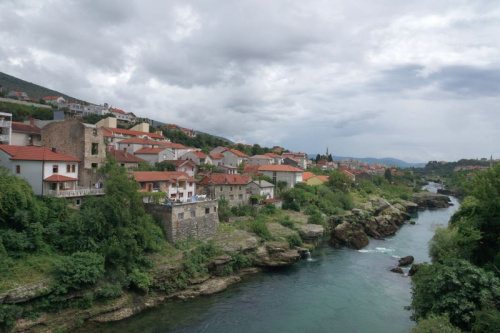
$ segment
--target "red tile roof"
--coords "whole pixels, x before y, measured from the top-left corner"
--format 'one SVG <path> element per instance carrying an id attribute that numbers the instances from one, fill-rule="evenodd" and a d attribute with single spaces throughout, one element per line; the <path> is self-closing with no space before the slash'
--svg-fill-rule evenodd
<path id="1" fill-rule="evenodd" d="M 195 151 L 193 151 L 189 153 L 193 154 L 198 157 L 202 159 L 209 157 L 205 154 L 201 152 Z"/>
<path id="2" fill-rule="evenodd" d="M 196 164 L 193 162 L 189 160 L 164 160 L 164 162 L 171 164 L 177 167 L 179 167 L 185 164 L 189 164 L 194 167 L 196 167 Z"/>
<path id="3" fill-rule="evenodd" d="M 222 153 L 218 153 L 218 154 L 211 155 L 209 156 L 213 159 L 223 159 L 223 157 L 224 157 Z"/>
<path id="4" fill-rule="evenodd" d="M 166 148 L 182 149 L 186 149 L 189 148 L 181 144 L 169 142 L 158 142 L 157 144 L 161 145 Z"/>
<path id="5" fill-rule="evenodd" d="M 115 108 L 111 108 L 110 111 L 114 113 L 123 114 L 125 114 L 125 111 Z"/>
<path id="6" fill-rule="evenodd" d="M 157 154 L 161 152 L 167 148 L 162 147 L 160 148 L 143 148 L 138 150 L 133 154 Z"/>
<path id="7" fill-rule="evenodd" d="M 303 182 L 305 182 L 309 179 L 315 177 L 315 175 L 311 172 L 303 172 L 302 177 Z"/>
<path id="8" fill-rule="evenodd" d="M 201 185 L 246 185 L 252 180 L 251 176 L 245 175 L 224 174 L 220 174 L 212 173 L 212 174 L 202 179 L 199 183 Z"/>
<path id="9" fill-rule="evenodd" d="M 261 165 L 258 170 L 261 171 L 267 171 L 286 172 L 298 172 L 302 173 L 304 171 L 296 167 L 285 165 Z"/>
<path id="10" fill-rule="evenodd" d="M 329 181 L 329 177 L 324 175 L 321 175 L 317 176 L 317 178 L 324 182 L 328 182 Z"/>
<path id="11" fill-rule="evenodd" d="M 53 182 L 57 182 L 74 181 L 79 181 L 77 180 L 79 179 L 57 174 L 54 174 L 44 179 L 44 181 Z"/>
<path id="12" fill-rule="evenodd" d="M 40 135 L 41 133 L 41 129 L 36 126 L 32 125 L 25 124 L 21 122 L 14 122 L 13 120 L 12 125 L 12 131 L 15 132 L 19 132 L 31 134 L 36 134 Z"/>
<path id="13" fill-rule="evenodd" d="M 155 133 L 143 132 L 132 130 L 117 128 L 104 127 L 104 130 L 109 132 L 113 134 L 119 134 L 131 136 L 145 136 L 145 135 L 151 138 L 160 139 L 164 140 L 166 138 L 165 137 L 159 134 Z"/>
<path id="14" fill-rule="evenodd" d="M 52 100 L 56 100 L 60 98 L 62 98 L 62 96 L 46 96 L 48 97 L 43 97 L 43 100 L 48 101 Z"/>
<path id="15" fill-rule="evenodd" d="M 137 182 L 146 182 L 161 181 L 165 181 L 173 183 L 177 182 L 179 180 L 186 180 L 190 182 L 196 182 L 196 179 L 192 178 L 188 174 L 184 172 L 174 171 L 167 171 L 163 172 L 155 171 L 137 171 L 133 173 L 134 177 Z"/>
<path id="16" fill-rule="evenodd" d="M 254 165 L 248 164 L 244 166 L 243 173 L 246 174 L 259 174 L 259 169 L 260 165 Z"/>
<path id="17" fill-rule="evenodd" d="M 0 149 L 2 150 L 11 156 L 10 160 L 25 160 L 48 161 L 58 161 L 79 162 L 80 160 L 74 157 L 68 155 L 55 152 L 52 151 L 51 148 L 43 147 L 26 146 L 4 145 L 0 145 Z"/>
<path id="18" fill-rule="evenodd" d="M 240 157 L 247 157 L 249 156 L 244 153 L 238 150 L 231 148 L 229 148 L 222 152 L 223 153 L 224 153 L 228 151 L 233 153 L 234 154 L 235 154 Z"/>
<path id="19" fill-rule="evenodd" d="M 138 157 L 137 157 L 131 153 L 126 152 L 121 150 L 114 150 L 109 153 L 116 159 L 117 162 L 126 163 L 141 163 L 146 162 L 146 161 Z"/>
<path id="20" fill-rule="evenodd" d="M 134 144 L 153 145 L 159 145 L 159 142 L 157 141 L 151 140 L 150 138 L 146 137 L 131 137 L 133 138 L 128 138 L 118 141 L 118 143 Z"/>

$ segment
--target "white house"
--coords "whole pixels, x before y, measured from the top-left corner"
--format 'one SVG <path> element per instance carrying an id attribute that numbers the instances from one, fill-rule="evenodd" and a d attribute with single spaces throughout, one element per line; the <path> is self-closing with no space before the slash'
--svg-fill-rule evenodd
<path id="1" fill-rule="evenodd" d="M 248 187 L 252 195 L 256 195 L 263 196 L 265 200 L 266 199 L 270 199 L 274 198 L 274 189 L 275 185 L 264 180 L 256 180 L 249 183 Z"/>
<path id="2" fill-rule="evenodd" d="M 207 155 L 201 152 L 197 151 L 190 151 L 180 156 L 179 159 L 184 160 L 189 160 L 193 162 L 197 165 L 204 164 L 212 164 L 212 162 L 211 158 Z"/>
<path id="3" fill-rule="evenodd" d="M 161 147 L 159 148 L 144 148 L 137 150 L 134 154 L 135 156 L 147 161 L 150 165 L 154 165 L 155 163 L 159 163 L 167 160 L 171 160 L 176 159 L 173 151 L 168 148 Z"/>
<path id="4" fill-rule="evenodd" d="M 291 166 L 285 165 L 263 165 L 259 167 L 258 172 L 262 174 L 271 178 L 276 185 L 280 181 L 285 181 L 287 185 L 286 186 L 287 189 L 293 188 L 298 183 L 302 183 L 302 178 L 303 170 Z"/>

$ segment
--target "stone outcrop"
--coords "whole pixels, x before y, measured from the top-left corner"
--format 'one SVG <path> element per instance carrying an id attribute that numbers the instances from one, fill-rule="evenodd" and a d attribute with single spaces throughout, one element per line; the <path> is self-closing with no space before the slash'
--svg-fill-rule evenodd
<path id="1" fill-rule="evenodd" d="M 408 273 L 408 276 L 412 276 L 416 274 L 414 273 L 417 273 L 419 266 L 419 264 L 412 264 L 412 265 Z"/>
<path id="2" fill-rule="evenodd" d="M 263 245 L 257 249 L 256 258 L 255 256 L 254 265 L 264 267 L 274 267 L 287 266 L 292 264 L 296 262 L 300 259 L 300 255 L 297 249 L 290 249 L 289 244 L 286 242 L 272 241 L 274 242 L 267 242 Z"/>
<path id="3" fill-rule="evenodd" d="M 320 225 L 312 224 L 298 224 L 298 227 L 300 231 L 300 235 L 303 240 L 308 243 L 314 243 L 323 236 L 324 232 L 324 227 Z"/>
<path id="4" fill-rule="evenodd" d="M 398 261 L 398 266 L 407 266 L 413 263 L 414 261 L 414 257 L 412 256 L 405 256 L 407 257 L 400 258 Z"/>
<path id="5" fill-rule="evenodd" d="M 390 271 L 395 273 L 402 274 L 404 273 L 402 269 L 399 267 L 394 267 L 396 268 L 392 268 Z"/>
<path id="6" fill-rule="evenodd" d="M 26 285 L 22 286 L 18 288 L 7 291 L 6 293 L 0 294 L 0 303 L 13 304 L 25 302 L 49 294 L 53 289 L 50 279 L 46 279 L 39 282 Z"/>
<path id="7" fill-rule="evenodd" d="M 368 237 L 364 231 L 364 226 L 360 223 L 350 223 L 346 221 L 338 225 L 332 230 L 330 242 L 333 246 L 337 248 L 341 246 L 345 246 L 356 249 L 360 249 L 368 245 L 369 241 Z"/>
<path id="8" fill-rule="evenodd" d="M 215 242 L 216 246 L 219 246 L 224 252 L 228 253 L 238 251 L 245 253 L 255 251 L 258 247 L 259 243 L 259 239 L 255 235 L 243 230 L 235 230 L 228 232 L 220 232 L 211 238 Z"/>
<path id="9" fill-rule="evenodd" d="M 418 205 L 420 209 L 435 208 L 445 208 L 450 206 L 451 204 L 450 198 L 448 196 L 440 194 L 428 192 L 422 192 L 413 194 L 413 201 Z"/>

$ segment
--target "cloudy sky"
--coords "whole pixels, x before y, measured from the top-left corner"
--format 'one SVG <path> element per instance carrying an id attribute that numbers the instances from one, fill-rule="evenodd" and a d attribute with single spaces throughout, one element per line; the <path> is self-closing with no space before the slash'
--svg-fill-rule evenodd
<path id="1" fill-rule="evenodd" d="M 322 0 L 294 1 L 289 0 L 187 1 L 126 0 L 0 0 L 0 71 L 94 103 L 107 103 L 138 115 L 224 136 L 235 141 L 266 146 L 280 145 L 295 151 L 324 152 L 327 146 L 334 155 L 365 157 L 393 157 L 412 162 L 493 156 L 500 159 L 500 1 L 427 0 L 411 1 L 389 0 Z"/>

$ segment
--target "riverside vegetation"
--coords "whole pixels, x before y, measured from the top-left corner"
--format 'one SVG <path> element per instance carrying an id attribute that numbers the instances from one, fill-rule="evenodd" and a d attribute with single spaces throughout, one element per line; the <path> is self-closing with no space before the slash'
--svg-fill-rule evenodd
<path id="1" fill-rule="evenodd" d="M 174 244 L 167 243 L 160 223 L 144 212 L 137 184 L 127 178 L 125 171 L 111 160 L 102 171 L 107 174 L 106 197 L 88 198 L 79 211 L 68 209 L 64 200 L 48 197 L 36 198 L 26 182 L 5 172 L 0 173 L 0 269 L 2 276 L 0 283 L 0 326 L 5 330 L 37 330 L 49 329 L 63 331 L 82 324 L 86 320 L 106 321 L 124 318 L 171 297 L 187 298 L 210 294 L 225 289 L 229 284 L 239 281 L 244 274 L 255 272 L 255 267 L 275 267 L 293 264 L 300 258 L 300 254 L 312 249 L 325 229 L 334 229 L 338 219 L 346 219 L 355 226 L 359 219 L 351 218 L 353 210 L 365 210 L 369 216 L 370 203 L 383 201 L 396 205 L 412 198 L 417 190 L 412 187 L 414 180 L 410 174 L 393 178 L 375 177 L 374 182 L 353 183 L 340 172 L 329 172 L 330 180 L 327 184 L 313 187 L 301 183 L 294 189 L 280 191 L 279 195 L 283 200 L 284 211 L 269 205 L 259 210 L 251 206 L 228 207 L 222 200 L 219 207 L 220 224 L 218 234 L 210 240 L 202 241 L 190 240 Z"/>

